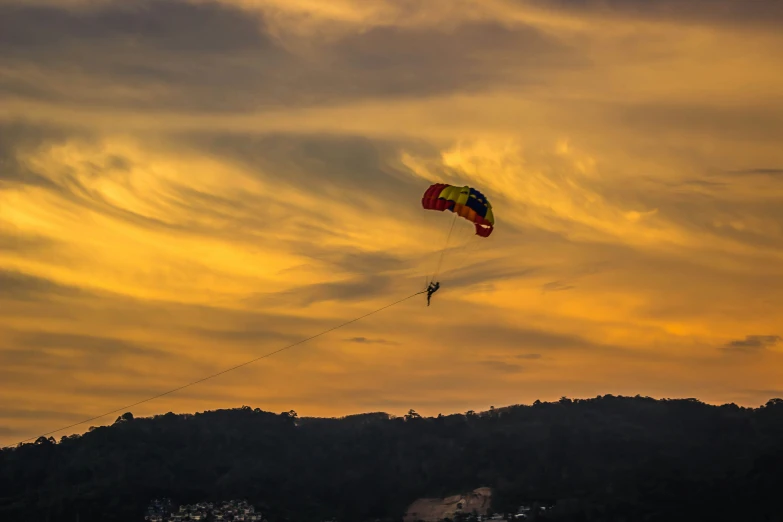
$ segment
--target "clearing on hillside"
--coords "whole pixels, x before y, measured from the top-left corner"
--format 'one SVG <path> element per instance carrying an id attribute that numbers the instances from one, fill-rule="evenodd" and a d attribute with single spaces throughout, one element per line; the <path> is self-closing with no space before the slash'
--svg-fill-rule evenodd
<path id="1" fill-rule="evenodd" d="M 456 513 L 463 513 L 470 514 L 475 510 L 477 514 L 487 515 L 490 509 L 492 490 L 486 487 L 474 489 L 471 493 L 451 496 L 441 499 L 426 498 L 417 500 L 409 506 L 404 517 L 404 522 L 437 522 L 446 518 L 453 519 Z"/>

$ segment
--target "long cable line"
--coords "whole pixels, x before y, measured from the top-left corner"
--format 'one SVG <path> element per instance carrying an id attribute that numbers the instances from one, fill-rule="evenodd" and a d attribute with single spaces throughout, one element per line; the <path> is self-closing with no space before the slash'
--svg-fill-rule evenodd
<path id="1" fill-rule="evenodd" d="M 272 356 L 286 350 L 353 323 L 426 292 L 420 291 L 397 301 L 367 313 L 361 316 L 345 322 L 294 343 L 253 359 L 184 385 L 137 402 L 73 424 L 33 437 L 18 442 L 16 445 L 42 437 L 78 426 L 101 418 L 157 399 L 224 374 L 239 368 Z M 12 448 L 12 446 L 6 446 L 6 448 Z"/>

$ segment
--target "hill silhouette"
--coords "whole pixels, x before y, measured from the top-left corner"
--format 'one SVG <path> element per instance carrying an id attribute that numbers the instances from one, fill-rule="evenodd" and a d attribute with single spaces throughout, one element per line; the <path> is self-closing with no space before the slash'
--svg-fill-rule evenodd
<path id="1" fill-rule="evenodd" d="M 663 400 L 609 395 L 585 400 L 569 399 L 427 418 L 410 411 L 404 418 L 373 412 L 341 418 L 298 418 L 294 411 L 277 414 L 247 407 L 181 415 L 169 414 L 137 419 L 127 412 L 111 426 L 95 428 L 80 436 L 42 439 L 0 452 L 0 521 L 142 521 L 148 500 L 165 496 L 180 502 L 245 498 L 261 508 L 270 522 L 281 520 L 316 522 L 333 518 L 339 521 L 400 520 L 407 506 L 419 497 L 442 497 L 484 486 L 493 487 L 493 510 L 513 513 L 521 503 L 536 501 L 554 504 L 549 520 L 588 521 L 783 521 L 783 400 L 775 399 L 758 408 L 707 405 L 694 399 Z"/>

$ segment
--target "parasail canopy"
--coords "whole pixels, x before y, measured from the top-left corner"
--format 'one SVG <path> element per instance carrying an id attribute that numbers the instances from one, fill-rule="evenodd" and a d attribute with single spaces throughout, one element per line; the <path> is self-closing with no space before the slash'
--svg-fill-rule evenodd
<path id="1" fill-rule="evenodd" d="M 482 237 L 488 237 L 493 231 L 495 222 L 491 204 L 483 194 L 477 190 L 468 186 L 459 187 L 446 184 L 433 184 L 427 189 L 422 199 L 422 205 L 424 209 L 442 211 L 449 210 L 475 224 L 476 234 Z"/>

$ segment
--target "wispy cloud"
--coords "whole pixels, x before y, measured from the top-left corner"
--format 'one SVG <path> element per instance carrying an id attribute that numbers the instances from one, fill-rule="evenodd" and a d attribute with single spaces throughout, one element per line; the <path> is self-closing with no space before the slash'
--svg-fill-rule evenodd
<path id="1" fill-rule="evenodd" d="M 777 176 L 778 175 L 783 175 L 783 168 L 752 168 L 748 169 L 733 171 L 733 173 L 740 174 L 757 174 Z"/>
<path id="2" fill-rule="evenodd" d="M 783 340 L 782 336 L 774 335 L 747 335 L 744 339 L 734 340 L 728 343 L 725 348 L 729 350 L 747 353 L 758 353 L 758 352 L 775 346 Z"/>
<path id="3" fill-rule="evenodd" d="M 510 363 L 503 361 L 488 360 L 486 361 L 481 361 L 480 364 L 489 370 L 499 373 L 504 374 L 515 374 L 520 372 L 525 369 L 520 365 Z"/>
<path id="4" fill-rule="evenodd" d="M 359 336 L 361 337 L 352 337 L 345 340 L 352 343 L 365 344 L 375 344 L 390 345 L 399 344 L 392 341 L 380 338 L 368 338 Z"/>
<path id="5" fill-rule="evenodd" d="M 516 356 L 517 358 L 522 359 L 527 359 L 532 360 L 539 359 L 541 358 L 541 354 L 533 353 L 529 353 L 531 354 L 521 354 Z"/>
<path id="6" fill-rule="evenodd" d="M 547 283 L 542 286 L 542 292 L 554 292 L 565 291 L 570 290 L 575 288 L 575 286 L 566 284 L 560 281 L 551 281 Z"/>

